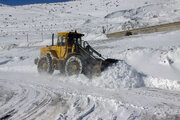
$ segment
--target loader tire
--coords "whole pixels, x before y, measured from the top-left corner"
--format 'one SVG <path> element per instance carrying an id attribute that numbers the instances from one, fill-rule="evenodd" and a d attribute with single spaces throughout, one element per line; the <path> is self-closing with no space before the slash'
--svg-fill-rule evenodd
<path id="1" fill-rule="evenodd" d="M 41 57 L 39 61 L 38 62 L 37 68 L 39 73 L 44 73 L 53 74 L 54 70 L 53 64 L 52 63 L 52 59 L 50 55 L 46 55 L 46 56 Z"/>
<path id="2" fill-rule="evenodd" d="M 82 57 L 79 55 L 72 55 L 74 56 L 70 56 L 66 61 L 65 66 L 65 73 L 67 76 L 78 75 L 82 73 L 83 71 L 83 64 Z"/>

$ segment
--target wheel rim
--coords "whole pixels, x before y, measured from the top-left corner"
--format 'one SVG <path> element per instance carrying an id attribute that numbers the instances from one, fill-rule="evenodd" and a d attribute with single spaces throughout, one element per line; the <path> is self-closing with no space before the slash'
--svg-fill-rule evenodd
<path id="1" fill-rule="evenodd" d="M 66 75 L 70 75 L 69 76 L 73 75 L 77 75 L 81 73 L 82 71 L 82 65 L 81 60 L 77 57 L 74 56 L 72 57 L 67 61 L 65 71 L 66 71 Z"/>
<path id="2" fill-rule="evenodd" d="M 53 66 L 51 57 L 48 55 L 41 57 L 38 62 L 37 67 L 39 73 L 43 73 L 52 74 L 54 71 L 54 66 Z"/>
<path id="3" fill-rule="evenodd" d="M 68 76 L 69 75 L 75 75 L 80 74 L 80 70 L 81 71 L 79 63 L 77 61 L 73 61 L 69 63 L 67 67 Z"/>
<path id="4" fill-rule="evenodd" d="M 47 70 L 47 64 L 45 60 L 44 59 L 41 63 L 40 68 L 40 72 L 46 72 Z"/>
<path id="5" fill-rule="evenodd" d="M 47 64 L 45 63 L 42 64 L 42 69 L 46 69 L 47 68 Z"/>
<path id="6" fill-rule="evenodd" d="M 72 68 L 73 70 L 77 70 L 78 69 L 77 65 L 73 65 Z"/>

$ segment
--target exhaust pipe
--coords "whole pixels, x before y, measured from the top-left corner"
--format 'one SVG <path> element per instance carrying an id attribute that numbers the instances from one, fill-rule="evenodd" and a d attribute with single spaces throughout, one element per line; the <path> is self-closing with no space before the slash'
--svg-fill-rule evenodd
<path id="1" fill-rule="evenodd" d="M 52 46 L 54 46 L 54 32 L 52 35 Z"/>

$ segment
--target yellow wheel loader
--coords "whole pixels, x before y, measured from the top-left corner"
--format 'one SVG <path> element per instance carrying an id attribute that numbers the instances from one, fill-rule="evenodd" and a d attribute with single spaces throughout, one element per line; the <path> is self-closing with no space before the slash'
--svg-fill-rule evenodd
<path id="1" fill-rule="evenodd" d="M 84 74 L 89 77 L 95 76 L 99 76 L 101 72 L 114 63 L 116 63 L 119 61 L 115 59 L 104 59 L 100 53 L 99 53 L 91 47 L 88 43 L 88 42 L 82 40 L 83 34 L 77 33 L 76 31 L 74 32 L 61 32 L 57 34 L 57 41 L 55 45 L 54 44 L 54 33 L 52 36 L 52 45 L 50 46 L 42 47 L 40 51 L 40 57 L 36 58 L 34 61 L 37 66 L 37 69 L 39 73 L 46 73 L 51 74 L 56 70 L 60 70 L 61 73 L 69 76 L 73 75 Z"/>

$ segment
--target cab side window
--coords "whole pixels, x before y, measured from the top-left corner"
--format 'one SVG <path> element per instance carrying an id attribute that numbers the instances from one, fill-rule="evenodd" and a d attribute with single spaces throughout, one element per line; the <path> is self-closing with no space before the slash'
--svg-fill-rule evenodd
<path id="1" fill-rule="evenodd" d="M 58 39 L 58 46 L 61 46 L 61 36 L 59 36 Z"/>
<path id="2" fill-rule="evenodd" d="M 65 46 L 66 38 L 66 36 L 63 36 L 62 39 L 62 46 Z"/>

